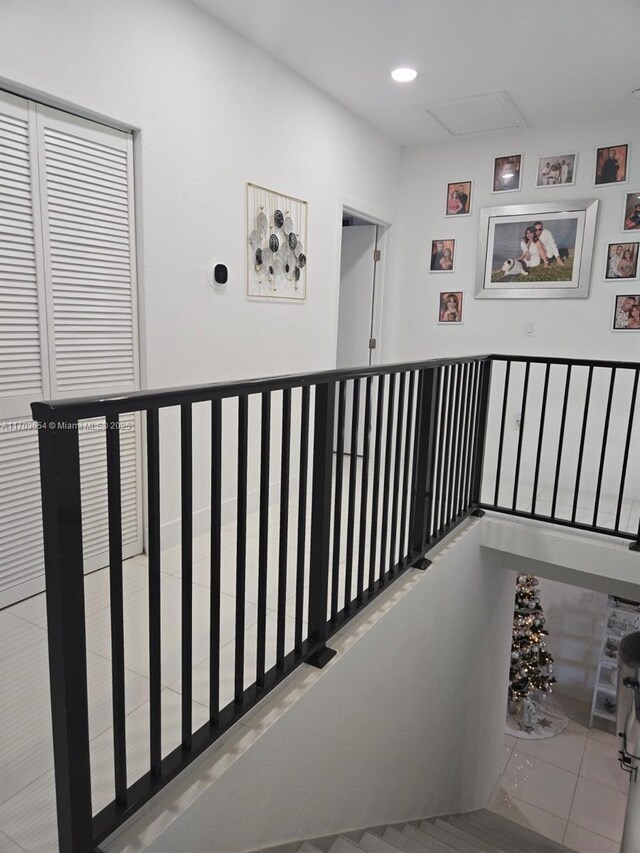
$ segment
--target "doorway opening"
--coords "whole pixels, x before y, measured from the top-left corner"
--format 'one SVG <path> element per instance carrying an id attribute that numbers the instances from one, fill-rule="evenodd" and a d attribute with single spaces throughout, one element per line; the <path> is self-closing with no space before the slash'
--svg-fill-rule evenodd
<path id="1" fill-rule="evenodd" d="M 382 270 L 384 241 L 387 224 L 344 206 L 342 213 L 339 303 L 336 357 L 336 368 L 350 368 L 368 366 L 379 363 L 381 344 Z"/>

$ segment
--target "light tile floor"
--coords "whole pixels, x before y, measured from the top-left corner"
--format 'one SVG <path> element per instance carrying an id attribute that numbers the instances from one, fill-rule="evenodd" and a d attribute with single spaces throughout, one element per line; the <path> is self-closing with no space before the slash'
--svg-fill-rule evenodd
<path id="1" fill-rule="evenodd" d="M 617 760 L 618 738 L 597 730 L 590 730 L 571 720 L 566 730 L 558 736 L 543 740 L 524 740 L 505 735 L 503 773 L 496 786 L 490 804 L 492 811 L 582 853 L 618 853 L 622 834 L 628 787 L 628 774 L 621 770 Z"/>

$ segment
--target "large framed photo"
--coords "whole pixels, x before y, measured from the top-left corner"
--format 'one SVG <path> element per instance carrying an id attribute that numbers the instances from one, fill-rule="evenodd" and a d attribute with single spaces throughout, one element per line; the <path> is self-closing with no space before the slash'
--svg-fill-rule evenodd
<path id="1" fill-rule="evenodd" d="M 522 154 L 515 154 L 499 157 L 494 159 L 493 182 L 493 193 L 517 191 L 521 189 Z"/>
<path id="2" fill-rule="evenodd" d="M 441 273 L 454 271 L 455 257 L 455 239 L 443 239 L 439 240 L 433 240 L 431 246 L 430 272 Z"/>
<path id="3" fill-rule="evenodd" d="M 608 245 L 605 275 L 605 280 L 632 279 L 637 278 L 638 272 L 638 256 L 639 242 L 628 242 L 624 243 L 613 243 Z"/>
<path id="4" fill-rule="evenodd" d="M 536 187 L 559 186 L 566 186 L 573 185 L 575 181 L 577 153 L 568 153 L 570 154 L 549 155 L 539 157 L 536 179 Z"/>
<path id="5" fill-rule="evenodd" d="M 612 331 L 640 331 L 640 294 L 618 294 L 615 298 L 613 324 Z"/>
<path id="6" fill-rule="evenodd" d="M 596 150 L 596 163 L 594 184 L 597 186 L 624 183 L 627 181 L 628 170 L 629 144 L 621 144 L 617 145 L 601 147 Z"/>
<path id="7" fill-rule="evenodd" d="M 635 191 L 626 194 L 623 224 L 623 231 L 635 231 L 640 230 L 640 191 Z"/>
<path id="8" fill-rule="evenodd" d="M 545 203 L 484 208 L 481 212 L 476 279 L 476 298 L 584 298 L 588 297 L 593 244 L 598 205 L 597 198 L 570 202 Z"/>

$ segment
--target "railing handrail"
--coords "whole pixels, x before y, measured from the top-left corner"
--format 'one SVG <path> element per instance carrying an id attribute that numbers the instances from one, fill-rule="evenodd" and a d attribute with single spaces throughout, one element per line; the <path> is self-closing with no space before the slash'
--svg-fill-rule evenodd
<path id="1" fill-rule="evenodd" d="M 412 370 L 420 370 L 452 364 L 460 364 L 482 361 L 514 361 L 526 363 L 560 364 L 578 366 L 626 369 L 640 369 L 640 362 L 547 356 L 512 355 L 499 353 L 430 359 L 425 361 L 404 362 L 349 368 L 341 368 L 312 372 L 218 382 L 194 386 L 181 386 L 93 396 L 38 401 L 31 404 L 33 419 L 44 424 L 53 419 L 71 420 L 120 414 L 170 406 L 202 402 L 296 387 L 302 387 L 330 382 Z"/>
<path id="2" fill-rule="evenodd" d="M 336 369 L 212 383 L 203 385 L 153 389 L 75 398 L 61 398 L 31 403 L 33 419 L 44 423 L 51 420 L 72 420 L 112 415 L 185 404 L 189 404 L 297 387 L 316 385 L 343 380 L 434 368 L 451 364 L 462 364 L 491 360 L 494 356 L 487 354 L 433 359 L 421 361 Z"/>

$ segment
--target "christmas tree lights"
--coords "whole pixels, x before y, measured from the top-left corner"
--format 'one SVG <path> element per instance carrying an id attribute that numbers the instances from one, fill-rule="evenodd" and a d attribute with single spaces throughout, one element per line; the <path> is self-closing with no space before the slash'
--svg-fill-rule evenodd
<path id="1" fill-rule="evenodd" d="M 509 698 L 514 701 L 521 700 L 537 691 L 550 694 L 555 679 L 553 675 L 553 656 L 546 650 L 545 637 L 549 634 L 545 629 L 545 619 L 540 601 L 539 582 L 536 577 L 529 575 L 522 575 L 517 577 L 513 625 L 509 686 Z"/>

